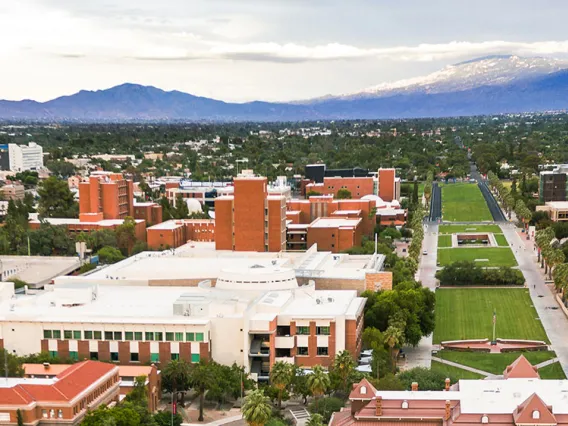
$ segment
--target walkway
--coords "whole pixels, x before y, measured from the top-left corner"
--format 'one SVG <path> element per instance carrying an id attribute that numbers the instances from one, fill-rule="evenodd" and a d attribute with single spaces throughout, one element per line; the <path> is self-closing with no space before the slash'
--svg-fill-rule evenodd
<path id="1" fill-rule="evenodd" d="M 474 368 L 461 364 L 436 357 L 432 357 L 432 360 L 454 367 L 455 367 L 475 373 L 479 374 L 486 377 L 490 376 L 494 376 L 494 374 L 486 372 L 485 371 Z"/>
<path id="2" fill-rule="evenodd" d="M 242 414 L 238 415 L 222 418 L 224 419 L 219 419 L 209 423 L 182 423 L 181 426 L 201 426 L 205 425 L 210 426 L 218 426 L 234 422 L 243 419 Z"/>

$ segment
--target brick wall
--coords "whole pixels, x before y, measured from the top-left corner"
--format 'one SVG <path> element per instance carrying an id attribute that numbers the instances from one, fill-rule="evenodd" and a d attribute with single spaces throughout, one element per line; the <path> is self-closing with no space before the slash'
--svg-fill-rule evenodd
<path id="1" fill-rule="evenodd" d="M 392 290 L 392 272 L 388 271 L 373 273 L 367 273 L 365 277 L 365 289 L 373 291 L 384 290 Z"/>

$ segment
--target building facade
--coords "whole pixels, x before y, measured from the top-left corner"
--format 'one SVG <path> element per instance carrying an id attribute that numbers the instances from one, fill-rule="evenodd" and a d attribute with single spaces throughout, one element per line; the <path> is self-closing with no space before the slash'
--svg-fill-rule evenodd
<path id="1" fill-rule="evenodd" d="M 387 202 L 396 201 L 400 201 L 400 178 L 396 177 L 396 172 L 394 168 L 379 168 L 377 175 L 377 186 L 378 190 L 377 194 L 383 201 Z"/>
<path id="2" fill-rule="evenodd" d="M 2 194 L 4 200 L 23 200 L 25 195 L 25 189 L 23 185 L 14 183 L 8 184 L 3 186 L 0 190 Z"/>
<path id="3" fill-rule="evenodd" d="M 217 250 L 250 251 L 262 252 L 267 251 L 283 251 L 286 247 L 286 198 L 281 195 L 269 195 L 267 185 L 267 179 L 263 177 L 248 176 L 234 178 L 234 194 L 230 196 L 223 196 L 215 199 L 215 242 Z"/>
<path id="4" fill-rule="evenodd" d="M 567 201 L 568 183 L 567 177 L 568 169 L 568 165 L 560 165 L 551 171 L 541 171 L 539 174 L 539 198 L 541 202 Z"/>
<path id="5" fill-rule="evenodd" d="M 129 216 L 134 217 L 133 188 L 133 182 L 124 178 L 121 173 L 98 172 L 89 177 L 88 181 L 79 183 L 79 197 L 80 217 L 81 221 L 98 221 L 108 219 L 123 219 Z"/>
<path id="6" fill-rule="evenodd" d="M 180 247 L 190 241 L 205 242 L 215 242 L 215 220 L 211 219 L 182 219 L 180 220 L 172 220 L 160 223 L 147 229 L 147 243 L 149 248 L 154 250 Z"/>
<path id="7" fill-rule="evenodd" d="M 41 146 L 31 141 L 27 146 L 25 145 L 9 144 L 8 147 L 10 170 L 15 172 L 19 172 L 27 170 L 38 170 L 43 168 L 43 150 Z"/>

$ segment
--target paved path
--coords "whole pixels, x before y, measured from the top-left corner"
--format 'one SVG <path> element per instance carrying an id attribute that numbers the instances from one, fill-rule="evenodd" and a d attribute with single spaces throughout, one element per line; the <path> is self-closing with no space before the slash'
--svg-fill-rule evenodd
<path id="1" fill-rule="evenodd" d="M 242 414 L 241 414 L 239 415 L 238 415 L 227 417 L 208 423 L 182 423 L 182 426 L 196 426 L 200 425 L 217 426 L 225 424 L 234 422 L 242 419 Z"/>
<path id="2" fill-rule="evenodd" d="M 533 366 L 536 367 L 538 369 L 548 366 L 557 362 L 559 362 L 559 360 L 558 358 L 555 358 L 548 360 Z"/>
<path id="3" fill-rule="evenodd" d="M 556 353 L 559 361 L 566 375 L 568 375 L 568 319 L 559 308 L 552 291 L 545 283 L 545 279 L 543 271 L 537 263 L 537 257 L 533 241 L 525 239 L 525 234 L 521 234 L 523 238 L 520 235 L 520 230 L 512 224 L 501 224 L 501 228 L 510 245 L 518 263 L 519 269 L 523 272 L 534 305 L 550 340 L 552 348 Z"/>
<path id="4" fill-rule="evenodd" d="M 446 360 L 436 357 L 432 357 L 432 360 L 451 366 L 455 367 L 475 373 L 479 374 L 486 377 L 490 376 L 494 376 L 494 374 L 488 372 L 464 365 L 454 362 Z"/>

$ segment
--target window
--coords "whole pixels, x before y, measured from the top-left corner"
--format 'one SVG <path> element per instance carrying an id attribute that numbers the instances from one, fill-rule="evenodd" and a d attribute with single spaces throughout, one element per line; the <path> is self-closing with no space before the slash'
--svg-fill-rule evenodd
<path id="1" fill-rule="evenodd" d="M 63 413 L 61 409 L 60 410 L 59 408 L 57 417 L 61 419 L 62 417 L 63 419 Z"/>
<path id="2" fill-rule="evenodd" d="M 122 332 L 118 331 L 117 333 L 115 330 L 114 335 L 114 340 L 121 341 L 122 339 Z"/>
<path id="3" fill-rule="evenodd" d="M 327 356 L 329 355 L 328 351 L 328 347 L 318 347 L 317 350 L 317 356 Z"/>
<path id="4" fill-rule="evenodd" d="M 142 341 L 143 339 L 143 333 L 141 332 L 134 332 L 134 339 L 137 341 Z"/>
<path id="5" fill-rule="evenodd" d="M 197 342 L 201 342 L 204 341 L 204 333 L 195 333 L 195 339 Z"/>
<path id="6" fill-rule="evenodd" d="M 166 341 L 174 341 L 174 333 L 172 332 L 166 332 Z"/>
<path id="7" fill-rule="evenodd" d="M 55 339 L 60 339 L 61 337 L 61 331 L 59 330 L 53 330 L 52 332 L 54 340 Z"/>
<path id="8" fill-rule="evenodd" d="M 316 327 L 316 334 L 319 335 L 330 335 L 330 327 L 328 326 L 322 326 L 320 327 Z"/>
<path id="9" fill-rule="evenodd" d="M 118 352 L 111 352 L 111 361 L 119 361 L 119 356 Z"/>
<path id="10" fill-rule="evenodd" d="M 159 353 L 151 353 L 150 360 L 152 362 L 159 362 Z"/>
<path id="11" fill-rule="evenodd" d="M 81 340 L 81 331 L 76 330 L 74 331 L 73 332 L 73 339 L 77 340 Z"/>
<path id="12" fill-rule="evenodd" d="M 98 352 L 90 352 L 89 356 L 91 360 L 98 360 Z"/>
<path id="13" fill-rule="evenodd" d="M 49 354 L 51 358 L 55 358 L 58 357 L 58 352 L 56 351 L 49 351 Z"/>
<path id="14" fill-rule="evenodd" d="M 93 338 L 93 331 L 86 331 L 88 330 L 84 331 L 84 336 L 85 340 L 92 340 Z"/>
<path id="15" fill-rule="evenodd" d="M 129 331 L 125 332 L 125 339 L 126 341 L 130 341 L 134 340 L 134 333 L 132 332 L 127 332 Z"/>
<path id="16" fill-rule="evenodd" d="M 42 417 L 44 418 L 48 418 L 48 415 L 47 410 L 43 409 L 42 412 Z"/>
<path id="17" fill-rule="evenodd" d="M 134 352 L 131 352 L 130 357 L 130 361 L 133 362 L 139 362 L 139 354 Z"/>
<path id="18" fill-rule="evenodd" d="M 171 353 L 171 358 L 172 362 L 174 360 L 179 360 L 179 354 L 177 353 Z"/>
<path id="19" fill-rule="evenodd" d="M 175 335 L 175 341 L 183 341 L 183 333 L 181 332 L 176 332 Z"/>
<path id="20" fill-rule="evenodd" d="M 309 355 L 308 348 L 309 347 L 298 347 L 297 350 L 297 355 L 301 356 L 305 356 Z"/>
<path id="21" fill-rule="evenodd" d="M 102 332 L 100 331 L 94 331 L 94 339 L 97 340 L 101 340 L 102 338 Z"/>
<path id="22" fill-rule="evenodd" d="M 299 335 L 309 335 L 310 333 L 310 327 L 308 326 L 300 326 L 296 328 L 296 334 Z"/>
<path id="23" fill-rule="evenodd" d="M 64 339 L 72 339 L 72 331 L 68 330 L 64 330 Z"/>
<path id="24" fill-rule="evenodd" d="M 145 340 L 148 341 L 153 341 L 154 339 L 154 333 L 152 332 L 145 332 Z"/>
<path id="25" fill-rule="evenodd" d="M 70 351 L 69 354 L 70 359 L 77 361 L 78 359 L 78 352 L 76 351 Z"/>
<path id="26" fill-rule="evenodd" d="M 191 354 L 191 362 L 194 363 L 199 363 L 200 361 L 200 354 Z"/>
<path id="27" fill-rule="evenodd" d="M 113 340 L 113 332 L 109 331 L 105 331 L 104 334 L 105 340 Z"/>
<path id="28" fill-rule="evenodd" d="M 194 333 L 188 333 L 190 332 L 186 333 L 186 341 L 190 342 L 195 340 Z"/>
<path id="29" fill-rule="evenodd" d="M 43 333 L 44 339 L 51 339 L 52 337 L 52 331 L 50 330 L 44 330 Z"/>
<path id="30" fill-rule="evenodd" d="M 155 332 L 155 340 L 157 341 L 161 341 L 165 340 L 163 338 L 163 332 Z"/>

